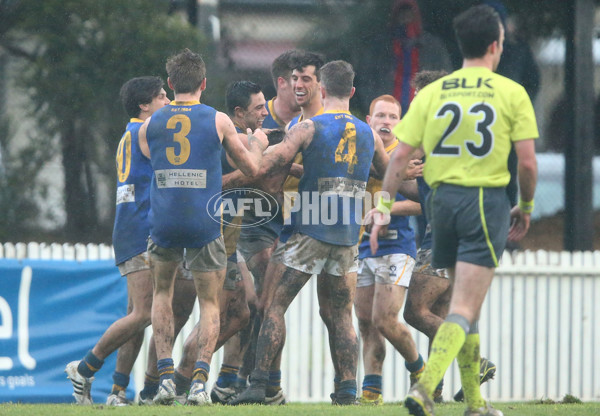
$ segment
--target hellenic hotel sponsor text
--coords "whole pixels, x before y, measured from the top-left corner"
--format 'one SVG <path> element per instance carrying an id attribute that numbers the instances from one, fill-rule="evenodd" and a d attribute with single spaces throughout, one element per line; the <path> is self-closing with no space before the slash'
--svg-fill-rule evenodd
<path id="1" fill-rule="evenodd" d="M 206 188 L 206 170 L 202 169 L 164 169 L 155 171 L 156 180 L 158 188 Z"/>

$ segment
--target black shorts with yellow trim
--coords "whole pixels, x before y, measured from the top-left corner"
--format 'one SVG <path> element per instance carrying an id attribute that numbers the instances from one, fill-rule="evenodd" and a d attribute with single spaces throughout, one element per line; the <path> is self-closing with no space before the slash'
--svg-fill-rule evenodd
<path id="1" fill-rule="evenodd" d="M 457 261 L 488 267 L 497 267 L 505 247 L 510 223 L 510 205 L 505 188 L 466 187 L 447 184 L 443 184 L 430 192 L 427 202 L 426 207 L 432 230 L 432 266 L 437 269 L 442 268 L 454 267 Z"/>

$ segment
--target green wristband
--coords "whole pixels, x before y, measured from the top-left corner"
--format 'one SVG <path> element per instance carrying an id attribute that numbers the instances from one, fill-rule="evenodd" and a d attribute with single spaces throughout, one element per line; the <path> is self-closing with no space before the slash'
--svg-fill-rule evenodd
<path id="1" fill-rule="evenodd" d="M 521 200 L 519 200 L 518 205 L 521 212 L 526 214 L 530 214 L 533 212 L 534 208 L 534 200 L 532 200 L 528 202 Z"/>
<path id="2" fill-rule="evenodd" d="M 387 201 L 383 199 L 384 198 L 380 196 L 379 200 L 376 207 L 377 210 L 385 214 L 390 214 L 393 205 L 395 201 L 395 199 L 387 200 Z"/>

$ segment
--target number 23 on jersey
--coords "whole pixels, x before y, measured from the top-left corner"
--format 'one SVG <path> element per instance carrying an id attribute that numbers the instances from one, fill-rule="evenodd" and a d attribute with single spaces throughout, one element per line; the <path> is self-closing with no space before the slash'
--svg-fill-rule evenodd
<path id="1" fill-rule="evenodd" d="M 450 114 L 450 121 L 441 138 L 433 150 L 431 154 L 437 156 L 445 156 L 449 157 L 460 156 L 464 148 L 471 156 L 478 158 L 486 157 L 490 153 L 494 146 L 494 134 L 490 128 L 494 123 L 496 119 L 496 112 L 493 106 L 485 102 L 476 103 L 471 106 L 464 116 L 462 107 L 458 103 L 452 102 L 447 102 L 436 113 L 436 118 L 446 118 Z M 457 135 L 464 135 L 463 144 L 456 144 L 457 140 L 451 140 Z M 474 124 L 473 133 L 460 127 L 464 124 L 470 125 Z M 467 120 L 466 117 L 475 117 L 476 121 L 472 124 L 471 120 Z M 478 135 L 473 137 L 472 133 Z"/>

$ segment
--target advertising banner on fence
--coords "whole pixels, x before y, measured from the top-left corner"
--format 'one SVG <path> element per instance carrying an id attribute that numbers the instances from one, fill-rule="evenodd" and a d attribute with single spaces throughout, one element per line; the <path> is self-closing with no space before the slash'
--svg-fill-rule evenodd
<path id="1" fill-rule="evenodd" d="M 0 259 L 0 402 L 46 402 L 51 403 L 74 402 L 72 386 L 63 370 L 68 362 L 81 359 L 95 344 L 107 328 L 117 319 L 125 315 L 127 302 L 126 281 L 121 277 L 113 261 L 56 261 Z M 92 396 L 95 403 L 103 403 L 110 392 L 116 359 L 116 352 L 108 358 L 92 386 Z M 129 397 L 133 396 L 133 390 L 128 392 Z"/>

